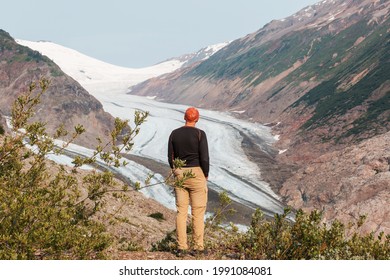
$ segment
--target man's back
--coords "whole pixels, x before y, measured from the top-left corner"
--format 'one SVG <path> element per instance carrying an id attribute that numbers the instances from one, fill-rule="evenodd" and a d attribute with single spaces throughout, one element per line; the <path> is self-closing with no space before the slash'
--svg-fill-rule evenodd
<path id="1" fill-rule="evenodd" d="M 172 131 L 169 139 L 168 152 L 168 160 L 172 169 L 173 167 L 173 160 L 177 158 L 186 161 L 186 167 L 193 167 L 200 166 L 202 169 L 206 177 L 208 176 L 209 168 L 209 162 L 208 147 L 207 138 L 205 132 L 197 128 L 188 126 L 184 126 Z"/>

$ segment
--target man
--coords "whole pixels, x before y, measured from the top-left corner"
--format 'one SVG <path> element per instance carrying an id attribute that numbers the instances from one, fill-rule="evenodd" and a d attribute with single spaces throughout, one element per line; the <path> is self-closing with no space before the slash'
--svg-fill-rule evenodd
<path id="1" fill-rule="evenodd" d="M 194 251 L 198 253 L 204 252 L 204 218 L 207 202 L 207 182 L 209 170 L 209 158 L 207 138 L 205 132 L 195 127 L 199 119 L 199 113 L 196 108 L 191 107 L 186 110 L 184 117 L 185 125 L 177 129 L 173 130 L 169 138 L 168 147 L 168 161 L 172 169 L 174 169 L 173 163 L 176 158 L 185 161 L 185 167 L 176 169 L 174 171 L 176 177 L 182 178 L 184 172 L 190 171 L 196 176 L 185 180 L 183 187 L 175 187 L 177 213 L 176 222 L 176 226 L 178 245 L 178 254 L 183 254 L 188 250 L 186 225 L 188 210 L 188 206 L 191 205 L 191 209 L 193 228 Z"/>

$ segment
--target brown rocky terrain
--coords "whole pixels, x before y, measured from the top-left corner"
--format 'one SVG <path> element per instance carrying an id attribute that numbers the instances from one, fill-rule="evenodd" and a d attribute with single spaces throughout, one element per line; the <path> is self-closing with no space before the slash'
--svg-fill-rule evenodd
<path id="1" fill-rule="evenodd" d="M 130 193 L 130 201 L 123 205 L 119 200 L 112 197 L 107 204 L 108 212 L 114 214 L 116 222 L 109 225 L 107 230 L 114 235 L 116 241 L 109 253 L 115 255 L 123 251 L 125 252 L 133 250 L 142 251 L 146 251 L 150 250 L 153 244 L 163 239 L 167 234 L 175 229 L 175 212 L 164 207 L 153 199 L 146 198 L 142 193 L 135 191 Z M 157 219 L 149 216 L 157 213 L 161 213 L 163 218 L 161 219 Z"/>
<path id="2" fill-rule="evenodd" d="M 367 221 L 361 228 L 362 232 L 367 233 L 371 231 L 390 233 L 390 209 L 389 205 L 390 197 L 390 132 L 386 133 L 338 151 L 323 154 L 299 170 L 283 184 L 280 193 L 294 208 L 308 210 L 319 209 L 324 211 L 324 218 L 329 221 L 336 218 L 347 224 L 352 221 L 356 223 L 360 215 L 367 215 Z"/>

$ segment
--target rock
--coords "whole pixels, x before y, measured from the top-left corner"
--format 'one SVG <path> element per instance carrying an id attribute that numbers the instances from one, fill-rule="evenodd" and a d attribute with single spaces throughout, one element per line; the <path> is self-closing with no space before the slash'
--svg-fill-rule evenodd
<path id="1" fill-rule="evenodd" d="M 360 215 L 367 215 L 366 223 L 359 230 L 365 233 L 372 231 L 378 233 L 383 230 L 386 234 L 390 233 L 390 188 L 390 175 L 388 158 L 390 158 L 390 131 L 357 144 L 338 151 L 327 153 L 320 157 L 318 162 L 312 162 L 299 170 L 283 184 L 280 193 L 291 206 L 308 211 L 315 209 L 324 210 L 324 218 L 328 221 L 338 219 L 346 223 L 357 221 Z"/>

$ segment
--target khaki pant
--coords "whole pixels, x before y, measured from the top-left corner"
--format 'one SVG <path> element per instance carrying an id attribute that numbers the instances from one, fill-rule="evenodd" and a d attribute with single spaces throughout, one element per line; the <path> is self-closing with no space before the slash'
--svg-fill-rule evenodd
<path id="1" fill-rule="evenodd" d="M 176 222 L 177 237 L 178 243 L 178 248 L 184 250 L 188 250 L 187 237 L 187 218 L 189 205 L 191 205 L 191 211 L 193 227 L 194 250 L 204 250 L 204 218 L 207 202 L 207 194 L 208 192 L 206 179 L 200 167 L 192 167 L 190 168 L 183 168 L 175 170 L 175 175 L 180 179 L 183 173 L 191 170 L 195 174 L 195 178 L 185 180 L 183 187 L 175 187 L 177 213 Z"/>

